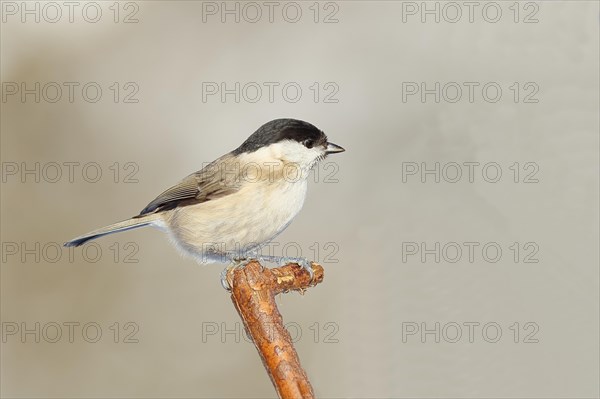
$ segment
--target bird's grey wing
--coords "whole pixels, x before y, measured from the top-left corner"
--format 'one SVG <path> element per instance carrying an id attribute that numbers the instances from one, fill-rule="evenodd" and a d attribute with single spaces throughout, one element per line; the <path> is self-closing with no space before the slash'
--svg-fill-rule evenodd
<path id="1" fill-rule="evenodd" d="M 166 190 L 144 208 L 141 212 L 139 216 L 151 213 L 172 209 L 179 206 L 201 203 L 210 200 L 216 199 L 235 192 L 239 190 L 239 185 L 235 175 L 223 173 L 226 168 L 222 167 L 228 159 L 219 159 L 201 170 L 190 175 L 174 186 Z"/>

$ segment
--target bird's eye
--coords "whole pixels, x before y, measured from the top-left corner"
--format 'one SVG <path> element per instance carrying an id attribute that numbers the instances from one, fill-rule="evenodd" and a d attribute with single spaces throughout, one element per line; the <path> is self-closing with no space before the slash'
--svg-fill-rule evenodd
<path id="1" fill-rule="evenodd" d="M 303 145 L 308 148 L 312 148 L 314 145 L 314 141 L 310 139 L 307 139 L 303 141 Z"/>

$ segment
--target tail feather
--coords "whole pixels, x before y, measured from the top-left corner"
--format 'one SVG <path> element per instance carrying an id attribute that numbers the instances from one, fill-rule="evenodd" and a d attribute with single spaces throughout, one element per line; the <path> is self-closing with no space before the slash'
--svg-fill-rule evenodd
<path id="1" fill-rule="evenodd" d="M 69 247 L 76 247 L 82 245 L 88 241 L 107 235 L 146 226 L 152 224 L 158 219 L 158 214 L 151 214 L 138 218 L 136 217 L 109 225 L 75 238 L 65 243 L 64 246 Z"/>

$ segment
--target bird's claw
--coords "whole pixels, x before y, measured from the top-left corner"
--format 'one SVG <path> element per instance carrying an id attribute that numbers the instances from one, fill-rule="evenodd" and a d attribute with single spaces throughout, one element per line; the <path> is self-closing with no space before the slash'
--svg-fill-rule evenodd
<path id="1" fill-rule="evenodd" d="M 280 266 L 285 265 L 291 263 L 296 263 L 309 273 L 310 277 L 310 281 L 311 283 L 314 279 L 314 272 L 312 268 L 311 262 L 304 258 L 282 257 L 281 259 L 280 257 L 279 262 L 277 262 Z"/>
<path id="2" fill-rule="evenodd" d="M 311 284 L 314 280 L 314 271 L 311 264 L 307 263 L 307 264 L 300 265 L 309 273 L 310 278 L 310 282 Z"/>
<path id="3" fill-rule="evenodd" d="M 220 281 L 222 286 L 227 292 L 231 292 L 231 286 L 228 281 L 227 278 L 227 274 L 228 274 L 230 270 L 232 270 L 234 266 L 230 265 L 224 269 L 223 270 L 220 275 Z"/>
<path id="4" fill-rule="evenodd" d="M 231 292 L 232 288 L 227 279 L 227 275 L 231 270 L 242 267 L 246 265 L 254 259 L 250 258 L 231 258 L 231 264 L 224 269 L 223 270 L 220 275 L 220 281 L 222 286 L 227 292 Z"/>

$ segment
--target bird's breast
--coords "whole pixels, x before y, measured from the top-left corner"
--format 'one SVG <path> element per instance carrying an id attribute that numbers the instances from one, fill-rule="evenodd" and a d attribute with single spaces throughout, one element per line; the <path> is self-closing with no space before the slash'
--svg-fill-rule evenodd
<path id="1" fill-rule="evenodd" d="M 206 248 L 218 246 L 222 252 L 232 252 L 244 251 L 271 240 L 285 229 L 302 208 L 306 196 L 307 186 L 306 180 L 294 182 L 285 180 L 277 182 L 263 181 L 245 184 L 239 191 L 214 200 L 174 209 L 168 220 L 169 229 L 174 240 L 182 249 L 195 255 L 205 252 Z"/>

